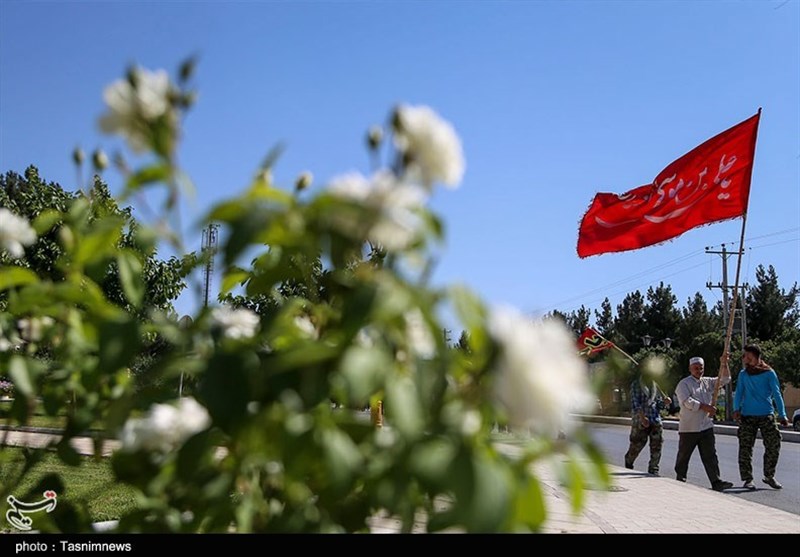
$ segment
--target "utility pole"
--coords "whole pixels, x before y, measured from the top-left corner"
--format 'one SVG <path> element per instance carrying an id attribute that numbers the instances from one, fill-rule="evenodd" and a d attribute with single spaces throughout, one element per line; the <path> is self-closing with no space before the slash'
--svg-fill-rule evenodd
<path id="1" fill-rule="evenodd" d="M 741 251 L 733 252 L 728 252 L 723 242 L 721 251 L 712 251 L 710 247 L 705 248 L 705 253 L 720 255 L 722 259 L 722 282 L 715 285 L 708 281 L 706 285 L 709 289 L 718 288 L 722 289 L 723 297 L 723 329 L 729 321 L 730 310 L 736 312 L 736 308 L 730 308 L 730 304 L 728 291 L 735 287 L 728 284 L 727 261 L 731 255 L 737 254 L 741 257 Z M 732 417 L 731 409 L 732 405 L 732 381 L 725 386 L 725 417 L 726 421 L 730 421 Z M 744 306 L 744 291 L 748 285 L 745 284 L 738 286 L 741 290 L 742 309 L 740 314 L 741 318 L 742 346 L 744 346 L 746 339 L 746 328 Z"/>

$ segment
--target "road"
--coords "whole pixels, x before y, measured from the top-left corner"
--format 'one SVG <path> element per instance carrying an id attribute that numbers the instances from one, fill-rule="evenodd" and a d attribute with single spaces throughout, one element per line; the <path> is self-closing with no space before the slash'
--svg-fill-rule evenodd
<path id="1" fill-rule="evenodd" d="M 715 438 L 722 479 L 733 482 L 734 488 L 725 493 L 795 514 L 800 515 L 800 443 L 782 443 L 776 477 L 783 486 L 783 490 L 774 490 L 761 482 L 763 466 L 763 446 L 760 437 L 756 442 L 753 460 L 754 483 L 758 489 L 753 492 L 743 490 L 738 469 L 738 438 L 734 435 L 723 435 L 717 434 Z M 587 425 L 597 443 L 604 450 L 609 463 L 619 466 L 623 466 L 624 455 L 628 447 L 629 426 L 592 423 Z M 660 475 L 667 477 L 675 477 L 674 466 L 678 443 L 678 432 L 673 430 L 665 430 L 660 469 Z M 687 482 L 710 489 L 710 484 L 702 465 L 698 450 L 691 457 Z M 634 464 L 635 470 L 646 471 L 649 457 L 649 447 L 645 447 Z"/>

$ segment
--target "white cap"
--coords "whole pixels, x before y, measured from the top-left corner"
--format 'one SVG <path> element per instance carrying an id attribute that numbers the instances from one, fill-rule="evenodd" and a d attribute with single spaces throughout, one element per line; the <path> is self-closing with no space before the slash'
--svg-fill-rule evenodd
<path id="1" fill-rule="evenodd" d="M 689 363 L 690 365 L 699 364 L 704 366 L 704 361 L 702 357 L 694 357 L 690 358 Z"/>

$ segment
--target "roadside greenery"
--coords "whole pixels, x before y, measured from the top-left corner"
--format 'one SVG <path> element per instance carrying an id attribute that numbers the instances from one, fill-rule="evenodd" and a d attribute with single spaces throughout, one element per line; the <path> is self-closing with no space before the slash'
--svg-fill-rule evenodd
<path id="1" fill-rule="evenodd" d="M 42 499 L 42 493 L 48 489 L 56 491 L 59 506 L 69 500 L 70 513 L 74 516 L 59 516 L 62 525 L 68 525 L 70 521 L 76 528 L 87 521 L 96 522 L 115 520 L 136 509 L 136 490 L 119 482 L 115 478 L 108 459 L 97 460 L 81 457 L 79 466 L 65 464 L 56 453 L 13 448 L 3 448 L 3 465 L 0 469 L 0 485 L 14 485 L 14 495 L 22 502 L 33 502 Z M 58 527 L 47 513 L 42 512 L 34 515 L 36 529 L 43 532 L 58 531 Z M 0 530 L 15 531 L 4 519 Z"/>
<path id="2" fill-rule="evenodd" d="M 670 286 L 662 283 L 655 287 L 650 287 L 644 295 L 638 291 L 627 294 L 614 311 L 607 297 L 598 311 L 583 307 L 570 313 L 554 312 L 550 315 L 559 319 L 577 334 L 594 324 L 598 332 L 640 361 L 650 355 L 663 356 L 667 362 L 666 389 L 688 374 L 688 358 L 701 355 L 706 361 L 706 372 L 710 375 L 717 375 L 727 324 L 723 318 L 722 301 L 710 308 L 699 291 L 680 308 Z M 747 331 L 747 341 L 760 344 L 766 361 L 775 369 L 783 385 L 790 384 L 800 388 L 800 360 L 797 356 L 800 345 L 800 289 L 796 283 L 787 289 L 780 287 L 776 270 L 771 266 L 758 265 L 755 272 L 755 283 L 751 284 L 744 299 Z M 739 367 L 742 345 L 741 330 L 737 324 L 731 343 L 731 369 L 735 380 Z M 648 335 L 652 340 L 651 346 L 645 347 L 642 339 Z M 664 339 L 672 340 L 668 347 L 663 343 Z M 603 359 L 605 355 L 595 355 L 594 360 Z"/>
<path id="3" fill-rule="evenodd" d="M 445 225 L 426 203 L 436 188 L 457 189 L 465 169 L 460 139 L 452 125 L 427 106 L 400 105 L 391 110 L 386 125 L 368 131 L 371 173 L 340 174 L 314 189 L 311 173 L 303 173 L 290 188 L 281 188 L 271 172 L 280 150 L 271 151 L 239 194 L 212 207 L 203 222 L 219 224 L 222 302 L 199 309 L 180 325 L 168 306 L 184 276 L 205 260 L 185 251 L 179 230 L 168 227 L 191 180 L 177 160 L 184 118 L 197 97 L 192 85 L 193 61 L 188 60 L 172 79 L 166 72 L 135 67 L 105 89 L 101 130 L 124 138 L 135 160 L 121 152 L 112 158 L 123 179 L 121 198 L 114 200 L 98 177 L 90 190 L 73 196 L 35 187 L 58 200 L 39 212 L 9 203 L 1 207 L 0 364 L 14 384 L 14 401 L 1 417 L 9 424 L 27 424 L 39 399 L 49 417 L 67 413 L 64 437 L 54 448 L 60 461 L 79 470 L 86 465 L 68 441 L 95 423 L 118 435 L 122 446 L 111 459 L 114 482 L 131 488 L 138 504 L 119 508 L 120 532 L 365 532 L 369 516 L 382 511 L 398 517 L 407 532 L 421 511 L 431 532 L 455 527 L 470 532 L 538 531 L 547 518 L 541 487 L 531 464 L 547 462 L 559 469 L 579 508 L 585 484 L 604 485 L 610 481 L 600 453 L 568 413 L 589 410 L 596 401 L 571 333 L 557 321 L 533 322 L 515 309 L 487 306 L 475 292 L 459 286 L 431 287 L 432 247 L 444 238 Z M 66 498 L 51 515 L 53 529 L 90 532 L 91 515 Z M 497 451 L 492 432 L 498 423 L 530 436 L 517 458 Z M 154 218 L 136 221 L 119 205 L 131 195 L 160 199 Z M 460 350 L 447 345 L 440 316 L 446 311 L 456 316 L 466 334 Z M 354 411 L 382 401 L 386 427 L 377 427 Z M 38 486 L 70 490 L 75 479 L 60 469 Z M 0 484 L 0 502 L 33 476 L 24 467 L 18 479 Z M 157 239 L 168 240 L 181 258 L 156 262 Z M 100 150 L 91 157 L 96 174 L 108 166 L 108 157 Z M 0 452 L 0 468 L 17 458 L 5 447 Z M 186 380 L 186 397 L 177 400 L 176 383 Z M 83 175 L 84 155 L 76 150 L 77 176 Z"/>

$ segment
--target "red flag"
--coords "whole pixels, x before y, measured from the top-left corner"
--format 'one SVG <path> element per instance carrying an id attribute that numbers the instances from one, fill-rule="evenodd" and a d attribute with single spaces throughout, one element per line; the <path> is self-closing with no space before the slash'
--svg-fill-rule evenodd
<path id="1" fill-rule="evenodd" d="M 583 218 L 580 227 L 577 249 L 579 257 L 637 249 L 666 241 L 698 226 L 744 215 L 747 210 L 757 131 L 760 115 L 760 108 L 757 114 L 710 139 L 673 162 L 660 172 L 652 184 L 641 186 L 622 194 L 598 193 Z"/>
<path id="2" fill-rule="evenodd" d="M 587 356 L 599 352 L 603 351 L 614 346 L 614 344 L 603 337 L 592 328 L 587 328 L 581 335 L 578 340 L 578 344 L 579 354 Z"/>

